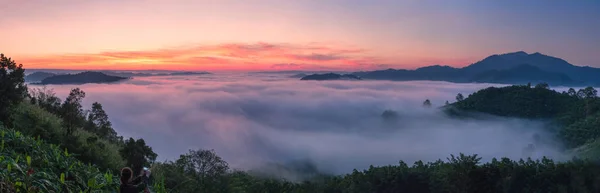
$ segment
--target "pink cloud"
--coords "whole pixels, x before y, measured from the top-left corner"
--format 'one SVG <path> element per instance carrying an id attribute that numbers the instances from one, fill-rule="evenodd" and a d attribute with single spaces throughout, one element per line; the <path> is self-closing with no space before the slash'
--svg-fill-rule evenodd
<path id="1" fill-rule="evenodd" d="M 305 45 L 299 44 L 276 44 L 260 42 L 252 44 L 241 44 L 237 43 L 210 45 L 198 45 L 187 47 L 137 51 L 115 51 L 87 54 L 70 54 L 39 56 L 21 58 L 19 62 L 24 63 L 27 68 L 59 68 L 82 69 L 124 69 L 153 68 L 203 70 L 237 69 L 242 70 L 250 70 L 271 69 L 276 64 L 297 64 L 292 66 L 276 66 L 280 69 L 301 69 L 319 67 L 331 68 L 372 65 L 380 63 L 379 58 L 367 55 L 366 50 L 315 44 L 315 43 Z"/>

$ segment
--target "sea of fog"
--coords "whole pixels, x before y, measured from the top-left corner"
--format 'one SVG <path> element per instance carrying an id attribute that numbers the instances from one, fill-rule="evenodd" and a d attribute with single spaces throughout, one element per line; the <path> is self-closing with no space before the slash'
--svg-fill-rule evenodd
<path id="1" fill-rule="evenodd" d="M 234 168 L 251 169 L 266 163 L 285 163 L 298 160 L 307 160 L 315 164 L 319 170 L 336 173 L 345 173 L 375 165 L 397 164 L 401 160 L 410 164 L 417 160 L 429 161 L 444 160 L 452 154 L 479 154 L 484 161 L 496 157 L 520 158 L 524 156 L 523 149 L 533 142 L 533 134 L 546 135 L 543 122 L 504 118 L 485 120 L 458 120 L 449 118 L 434 108 L 422 108 L 424 99 L 430 99 L 434 107 L 439 107 L 446 101 L 453 102 L 458 92 L 466 96 L 480 89 L 499 85 L 483 84 L 458 84 L 443 82 L 421 81 L 398 82 L 388 81 L 303 81 L 287 77 L 291 74 L 263 73 L 215 73 L 210 75 L 184 76 L 142 77 L 114 84 L 56 85 L 49 86 L 64 100 L 71 88 L 79 87 L 87 93 L 84 104 L 88 110 L 95 101 L 102 103 L 117 133 L 126 137 L 142 138 L 159 154 L 158 161 L 172 160 L 191 149 L 213 149 Z M 562 160 L 566 156 L 552 146 L 537 146 L 533 158 L 548 157 Z M 398 119 L 392 123 L 384 121 L 381 116 L 382 112 L 389 109 L 398 112 Z"/>

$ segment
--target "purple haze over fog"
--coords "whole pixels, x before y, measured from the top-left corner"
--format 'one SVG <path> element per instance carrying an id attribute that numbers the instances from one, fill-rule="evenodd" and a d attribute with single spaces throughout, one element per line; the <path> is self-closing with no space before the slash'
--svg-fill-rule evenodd
<path id="1" fill-rule="evenodd" d="M 89 109 L 94 101 L 99 101 L 104 107 L 116 131 L 126 137 L 143 138 L 159 155 L 158 161 L 172 160 L 191 149 L 213 149 L 234 168 L 251 169 L 267 162 L 283 162 L 293 160 L 312 160 L 321 170 L 338 173 L 350 172 L 355 168 L 361 169 L 373 165 L 397 164 L 400 159 L 410 164 L 417 160 L 434 161 L 462 152 L 468 154 L 477 153 L 487 160 L 497 157 L 522 158 L 522 149 L 532 142 L 532 134 L 537 132 L 543 135 L 543 123 L 516 119 L 505 119 L 470 121 L 450 119 L 434 109 L 425 109 L 420 106 L 425 99 L 430 99 L 434 107 L 442 106 L 446 100 L 452 102 L 458 92 L 466 96 L 492 84 L 457 84 L 442 82 L 418 81 L 408 82 L 374 81 L 301 81 L 277 74 L 229 74 L 217 73 L 212 75 L 157 77 L 142 77 L 115 84 L 50 85 L 61 99 L 65 98 L 71 88 L 80 87 L 85 91 L 84 108 Z M 544 155 L 560 160 L 566 156 L 551 147 L 537 147 L 539 151 L 531 157 L 540 158 Z M 385 123 L 380 114 L 387 109 L 396 110 L 400 116 L 396 124 Z"/>

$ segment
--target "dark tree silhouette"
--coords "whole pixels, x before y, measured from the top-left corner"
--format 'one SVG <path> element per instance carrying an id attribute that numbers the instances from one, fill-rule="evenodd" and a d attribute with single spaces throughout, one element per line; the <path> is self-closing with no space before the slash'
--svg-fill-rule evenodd
<path id="1" fill-rule="evenodd" d="M 45 86 L 41 88 L 34 88 L 29 91 L 31 98 L 31 100 L 32 104 L 36 104 L 48 111 L 55 114 L 59 114 L 60 113 L 61 103 L 61 99 L 57 97 L 56 97 L 55 93 L 53 89 L 47 89 Z"/>
<path id="2" fill-rule="evenodd" d="M 593 98 L 597 97 L 597 90 L 596 90 L 592 87 L 587 87 L 581 90 L 582 94 L 583 97 L 581 98 Z"/>
<path id="3" fill-rule="evenodd" d="M 81 102 L 85 97 L 86 93 L 78 88 L 74 88 L 76 89 L 72 89 L 69 95 L 66 99 L 62 105 L 61 110 L 61 116 L 63 119 L 63 124 L 67 130 L 65 135 L 71 135 L 75 129 L 83 126 L 85 118 L 84 112 L 82 108 Z"/>
<path id="4" fill-rule="evenodd" d="M 536 85 L 535 88 L 549 89 L 549 84 L 545 83 L 540 83 Z"/>
<path id="5" fill-rule="evenodd" d="M 125 158 L 127 165 L 133 169 L 135 174 L 139 174 L 139 173 L 144 166 L 148 166 L 156 160 L 157 154 L 153 152 L 152 148 L 147 145 L 143 139 L 133 140 L 135 139 L 131 138 L 126 140 L 123 149 L 120 150 L 120 153 L 123 158 Z"/>
<path id="6" fill-rule="evenodd" d="M 577 91 L 574 90 L 576 89 L 570 88 L 569 89 L 567 93 L 569 96 L 577 96 Z"/>
<path id="7" fill-rule="evenodd" d="M 117 134 L 112 127 L 112 123 L 108 120 L 108 116 L 104 110 L 101 104 L 97 102 L 92 104 L 92 110 L 88 113 L 88 117 L 86 125 L 84 128 L 89 131 L 95 133 L 100 137 L 108 140 L 112 142 L 118 141 L 118 137 Z"/>
<path id="8" fill-rule="evenodd" d="M 0 53 L 0 125 L 3 124 L 6 126 L 10 126 L 9 107 L 17 104 L 23 100 L 28 95 L 28 91 L 26 86 L 24 83 L 24 69 L 22 68 L 22 64 L 17 65 L 13 59 L 4 56 L 6 55 Z"/>
<path id="9" fill-rule="evenodd" d="M 228 163 L 216 154 L 214 150 L 190 150 L 188 153 L 180 156 L 176 163 L 182 170 L 185 174 L 190 175 L 203 190 L 208 192 L 217 192 L 221 189 L 219 188 L 223 183 L 222 177 L 225 176 L 229 168 Z M 212 191 L 206 191 L 211 189 Z"/>
<path id="10" fill-rule="evenodd" d="M 432 105 L 429 99 L 427 99 L 423 102 L 423 106 L 426 107 L 431 107 Z"/>
<path id="11" fill-rule="evenodd" d="M 458 93 L 456 97 L 456 101 L 459 102 L 464 100 L 464 96 L 460 93 Z"/>

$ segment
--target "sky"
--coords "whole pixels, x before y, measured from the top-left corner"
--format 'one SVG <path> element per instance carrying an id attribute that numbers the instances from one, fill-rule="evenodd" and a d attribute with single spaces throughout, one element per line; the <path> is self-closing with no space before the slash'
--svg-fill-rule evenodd
<path id="1" fill-rule="evenodd" d="M 413 69 L 422 66 L 438 64 L 460 67 L 476 62 L 490 55 L 518 51 L 537 52 L 562 58 L 576 65 L 600 67 L 600 62 L 596 56 L 600 50 L 600 1 L 590 0 L 573 1 L 517 0 L 489 1 L 457 0 L 440 1 L 424 0 L 170 0 L 0 0 L 0 36 L 2 40 L 0 51 L 28 68 L 63 69 L 129 69 L 208 70 L 361 70 L 395 68 Z"/>

